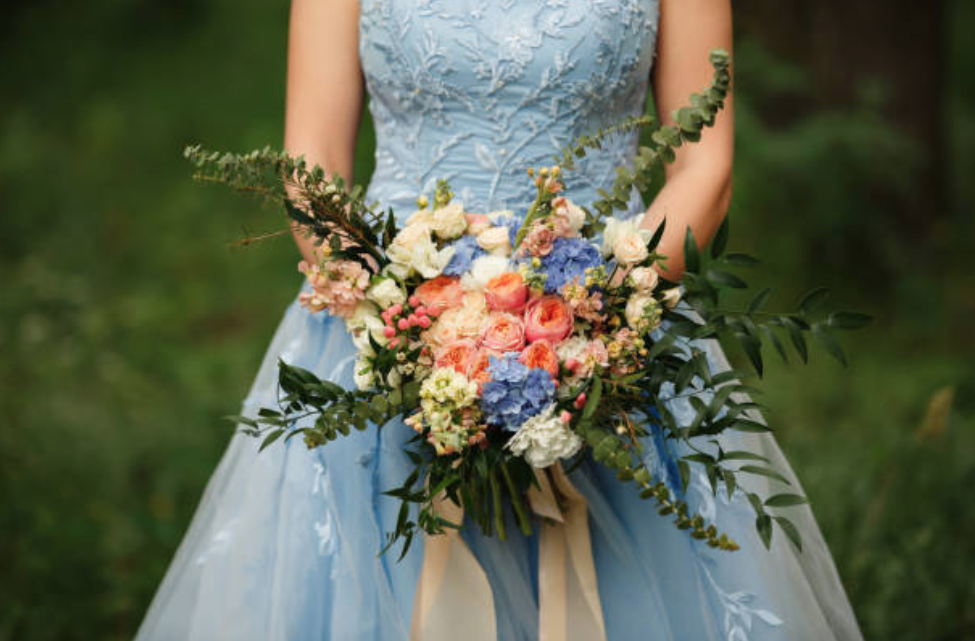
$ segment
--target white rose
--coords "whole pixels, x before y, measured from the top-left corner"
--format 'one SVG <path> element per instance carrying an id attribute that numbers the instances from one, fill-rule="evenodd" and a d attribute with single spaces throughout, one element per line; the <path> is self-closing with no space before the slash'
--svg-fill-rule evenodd
<path id="1" fill-rule="evenodd" d="M 462 287 L 468 291 L 482 291 L 489 280 L 511 269 L 507 257 L 490 254 L 478 258 L 473 262 L 470 272 L 462 276 L 461 283 Z"/>
<path id="2" fill-rule="evenodd" d="M 445 206 L 435 210 L 430 226 L 434 233 L 440 238 L 444 240 L 451 240 L 456 238 L 463 234 L 467 228 L 467 221 L 465 212 L 462 203 L 458 201 L 453 201 Z"/>
<path id="3" fill-rule="evenodd" d="M 406 294 L 393 278 L 384 278 L 377 283 L 369 288 L 366 293 L 366 297 L 370 300 L 378 304 L 380 308 L 385 309 L 397 303 L 403 304 L 407 298 Z"/>
<path id="4" fill-rule="evenodd" d="M 354 381 L 358 389 L 364 391 L 373 387 L 375 376 L 371 366 L 361 355 L 355 362 L 354 367 Z"/>
<path id="5" fill-rule="evenodd" d="M 641 216 L 634 216 L 625 220 L 621 220 L 616 218 L 610 218 L 606 223 L 603 233 L 602 255 L 607 258 L 614 254 L 617 241 L 624 237 L 639 236 L 643 239 L 644 247 L 653 234 L 652 230 L 641 228 L 640 226 Z M 636 241 L 632 239 L 626 242 L 635 246 Z"/>
<path id="6" fill-rule="evenodd" d="M 567 198 L 564 198 L 560 207 L 559 206 L 559 211 L 564 213 L 567 217 L 572 227 L 576 231 L 581 230 L 585 223 L 585 213 L 583 209 Z"/>
<path id="7" fill-rule="evenodd" d="M 511 252 L 511 248 L 509 231 L 507 227 L 499 226 L 488 228 L 477 235 L 477 242 L 480 247 L 492 254 L 504 256 L 509 256 Z"/>
<path id="8" fill-rule="evenodd" d="M 387 250 L 387 256 L 393 264 L 400 267 L 390 267 L 389 272 L 402 279 L 407 277 L 414 270 L 420 273 L 424 278 L 431 279 L 439 275 L 449 262 L 455 252 L 455 248 L 449 246 L 439 251 L 431 238 L 429 229 L 421 226 L 406 227 L 395 239 Z M 418 228 L 422 228 L 420 233 L 411 231 Z"/>
<path id="9" fill-rule="evenodd" d="M 617 237 L 613 246 L 613 254 L 615 258 L 620 264 L 627 265 L 631 265 L 639 263 L 647 258 L 649 254 L 647 247 L 647 242 L 642 234 L 636 232 Z"/>
<path id="10" fill-rule="evenodd" d="M 632 270 L 629 274 L 629 278 L 633 287 L 638 291 L 642 293 L 647 293 L 652 292 L 657 285 L 659 280 L 659 275 L 655 269 L 648 267 L 639 267 Z"/>
<path id="11" fill-rule="evenodd" d="M 557 417 L 553 416 L 555 405 L 551 404 L 542 413 L 528 419 L 505 445 L 516 455 L 522 456 L 534 468 L 543 468 L 553 464 L 559 459 L 571 456 L 580 450 L 583 444 L 582 439 Z"/>
<path id="12" fill-rule="evenodd" d="M 634 294 L 628 299 L 625 311 L 625 317 L 630 328 L 639 333 L 643 333 L 648 332 L 656 328 L 660 323 L 660 311 L 656 300 L 649 294 L 639 292 Z"/>

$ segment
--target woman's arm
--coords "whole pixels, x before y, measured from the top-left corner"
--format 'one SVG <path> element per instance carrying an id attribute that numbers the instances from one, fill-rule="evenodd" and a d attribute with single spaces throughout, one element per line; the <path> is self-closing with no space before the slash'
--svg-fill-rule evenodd
<path id="1" fill-rule="evenodd" d="M 641 226 L 655 228 L 666 217 L 666 231 L 657 250 L 667 256 L 666 270 L 660 273 L 669 280 L 678 281 L 684 273 L 683 244 L 687 227 L 691 227 L 699 245 L 706 244 L 713 236 L 727 211 L 730 202 L 733 149 L 733 104 L 730 93 L 723 110 L 719 114 L 713 128 L 706 129 L 699 143 L 686 145 L 677 150 L 676 162 L 666 167 L 666 183 L 647 211 Z M 716 48 L 732 49 L 731 0 L 661 0 L 659 34 L 654 75 L 654 96 L 659 117 L 664 124 L 673 124 L 670 112 L 683 106 L 689 96 L 707 86 L 713 72 L 709 62 L 709 51 Z"/>
<path id="2" fill-rule="evenodd" d="M 363 93 L 363 82 L 358 53 L 359 0 L 293 0 L 291 9 L 288 60 L 285 148 L 291 155 L 304 155 L 309 164 L 319 164 L 329 174 L 338 173 L 351 185 L 356 139 L 360 122 Z M 302 255 L 310 262 L 317 260 L 312 242 L 296 231 L 295 238 Z"/>

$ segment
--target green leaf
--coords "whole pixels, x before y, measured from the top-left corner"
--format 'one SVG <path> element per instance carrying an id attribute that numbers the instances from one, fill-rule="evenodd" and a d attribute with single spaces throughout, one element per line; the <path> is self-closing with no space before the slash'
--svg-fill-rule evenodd
<path id="1" fill-rule="evenodd" d="M 663 219 L 655 231 L 647 245 L 648 251 L 652 253 L 659 245 L 662 239 L 666 225 L 666 219 Z"/>
<path id="2" fill-rule="evenodd" d="M 689 225 L 686 230 L 684 245 L 685 271 L 692 273 L 699 273 L 700 269 L 700 259 L 699 250 L 692 230 Z"/>
<path id="3" fill-rule="evenodd" d="M 285 429 L 279 429 L 273 431 L 266 436 L 262 442 L 258 451 L 262 451 L 268 447 L 276 441 L 285 433 Z"/>
<path id="4" fill-rule="evenodd" d="M 797 305 L 799 311 L 806 314 L 810 313 L 820 306 L 828 298 L 829 292 L 825 287 L 818 287 L 806 293 L 800 300 Z"/>
<path id="5" fill-rule="evenodd" d="M 599 376 L 595 376 L 593 379 L 583 412 L 583 418 L 586 419 L 591 418 L 592 416 L 598 408 L 602 393 L 602 383 Z"/>
<path id="6" fill-rule="evenodd" d="M 754 267 L 760 264 L 760 260 L 748 254 L 740 253 L 729 253 L 722 259 L 726 264 L 738 267 Z"/>
<path id="7" fill-rule="evenodd" d="M 801 538 L 799 531 L 793 523 L 787 518 L 780 516 L 774 516 L 773 518 L 792 543 L 800 552 L 802 551 Z"/>
<path id="8" fill-rule="evenodd" d="M 874 319 L 870 316 L 862 313 L 840 311 L 830 314 L 827 322 L 830 327 L 849 330 L 862 328 L 870 324 Z"/>
<path id="9" fill-rule="evenodd" d="M 769 462 L 766 457 L 744 450 L 736 450 L 732 451 L 724 452 L 723 459 L 726 460 L 737 460 L 742 459 L 763 461 L 764 462 Z"/>
<path id="10" fill-rule="evenodd" d="M 738 419 L 732 424 L 731 429 L 742 432 L 760 433 L 769 432 L 771 431 L 768 426 L 753 420 L 743 419 Z"/>
<path id="11" fill-rule="evenodd" d="M 763 543 L 767 549 L 770 548 L 772 537 L 772 522 L 771 517 L 765 514 L 761 514 L 756 517 L 756 528 L 760 536 Z"/>
<path id="12" fill-rule="evenodd" d="M 727 245 L 729 234 L 730 217 L 726 215 L 715 235 L 711 245 L 711 256 L 714 258 L 718 258 L 725 250 Z"/>
<path id="13" fill-rule="evenodd" d="M 800 495 L 788 493 L 783 493 L 781 494 L 777 494 L 769 498 L 765 502 L 765 506 L 778 508 L 799 505 L 808 503 L 806 497 Z"/>
<path id="14" fill-rule="evenodd" d="M 738 469 L 740 471 L 756 475 L 760 475 L 780 481 L 788 485 L 792 484 L 783 476 L 774 470 L 768 468 L 751 465 L 745 465 Z"/>
<path id="15" fill-rule="evenodd" d="M 763 374 L 763 363 L 761 353 L 761 342 L 747 332 L 737 331 L 734 334 L 756 371 L 760 378 Z"/>
<path id="16" fill-rule="evenodd" d="M 788 357 L 785 349 L 779 338 L 772 329 L 770 326 L 762 324 L 760 329 L 766 338 L 774 347 L 779 354 L 784 364 L 788 364 Z"/>
<path id="17" fill-rule="evenodd" d="M 771 288 L 765 288 L 756 295 L 749 305 L 748 310 L 749 314 L 753 314 L 763 308 L 767 302 L 768 299 L 771 292 Z"/>
<path id="18" fill-rule="evenodd" d="M 746 282 L 737 276 L 729 272 L 718 270 L 712 268 L 707 270 L 707 279 L 713 284 L 719 286 L 737 289 L 746 289 L 748 286 Z"/>
<path id="19" fill-rule="evenodd" d="M 816 323 L 812 329 L 813 335 L 817 342 L 822 346 L 836 359 L 846 367 L 847 361 L 843 352 L 833 336 L 824 324 Z"/>
<path id="20" fill-rule="evenodd" d="M 803 331 L 799 324 L 793 318 L 783 315 L 780 319 L 789 332 L 791 342 L 799 355 L 803 363 L 808 363 L 808 349 Z"/>

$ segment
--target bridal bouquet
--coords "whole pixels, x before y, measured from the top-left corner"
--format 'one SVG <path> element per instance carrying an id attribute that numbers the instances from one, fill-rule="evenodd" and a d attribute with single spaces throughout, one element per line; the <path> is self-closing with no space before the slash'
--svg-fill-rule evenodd
<path id="1" fill-rule="evenodd" d="M 748 476 L 764 476 L 788 483 L 758 452 L 723 450 L 716 437 L 726 431 L 766 432 L 741 370 L 713 374 L 696 340 L 721 337 L 739 342 L 760 376 L 763 344 L 771 344 L 785 360 L 787 340 L 805 361 L 809 334 L 842 361 L 832 330 L 859 327 L 869 320 L 860 314 L 820 312 L 825 290 L 814 290 L 790 313 L 774 313 L 764 309 L 769 290 L 760 292 L 746 309 L 728 310 L 718 305 L 723 290 L 747 287 L 733 269 L 756 263 L 750 256 L 725 252 L 729 229 L 726 221 L 705 253 L 688 229 L 684 248 L 686 271 L 681 288 L 665 280 L 667 258 L 656 252 L 664 227 L 641 229 L 638 218 L 614 218 L 613 211 L 626 209 L 633 188 L 646 189 L 653 167 L 673 160 L 675 147 L 696 141 L 723 105 L 730 81 L 728 54 L 719 50 L 711 55 L 716 72 L 710 86 L 674 115 L 675 126 L 659 126 L 647 117 L 633 118 L 584 137 L 566 148 L 553 166 L 527 169 L 537 193 L 524 212 L 469 212 L 452 195 L 449 184 L 441 181 L 431 198 L 423 195 L 401 229 L 392 213 L 365 203 L 362 190 L 286 154 L 265 150 L 241 156 L 187 149 L 201 177 L 282 200 L 292 220 L 319 241 L 321 261 L 299 265 L 311 287 L 299 297 L 308 310 L 342 316 L 358 351 L 354 389 L 347 389 L 281 361 L 279 405 L 249 417 L 233 417 L 266 446 L 278 439 L 301 436 L 308 447 L 318 447 L 348 433 L 400 418 L 417 433 L 407 451 L 416 468 L 401 486 L 386 492 L 402 501 L 399 520 L 388 544 L 403 539 L 405 552 L 417 531 L 436 533 L 460 525 L 445 519 L 435 505 L 445 499 L 462 506 L 485 533 L 505 537 L 504 504 L 510 505 L 526 535 L 533 531 L 524 497 L 547 467 L 563 463 L 570 468 L 588 456 L 613 470 L 681 528 L 715 548 L 734 551 L 738 544 L 698 515 L 643 464 L 643 439 L 656 431 L 673 445 L 684 490 L 694 465 L 703 467 L 713 492 L 745 492 L 755 512 L 757 530 L 768 546 L 775 523 L 799 547 L 800 534 L 782 510 L 806 500 L 788 491 L 763 498 L 748 489 Z M 564 195 L 575 161 L 615 132 L 651 127 L 650 144 L 640 147 L 631 168 L 619 167 L 614 187 L 594 203 L 575 203 Z M 696 411 L 692 421 L 679 422 L 667 401 L 686 397 Z"/>

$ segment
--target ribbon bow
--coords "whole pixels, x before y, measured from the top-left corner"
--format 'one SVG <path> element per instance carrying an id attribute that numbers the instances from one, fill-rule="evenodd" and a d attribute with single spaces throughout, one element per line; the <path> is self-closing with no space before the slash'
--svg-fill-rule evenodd
<path id="1" fill-rule="evenodd" d="M 572 484 L 558 463 L 543 470 L 536 470 L 537 488 L 533 486 L 528 493 L 529 504 L 534 512 L 543 518 L 539 536 L 539 641 L 606 641 L 605 630 L 592 553 L 585 498 Z M 410 641 L 454 641 L 461 629 L 468 641 L 497 641 L 497 627 L 491 586 L 485 573 L 457 531 L 451 528 L 439 535 L 425 535 L 423 561 L 414 602 Z M 464 509 L 441 496 L 434 505 L 439 515 L 455 523 L 462 523 Z"/>

